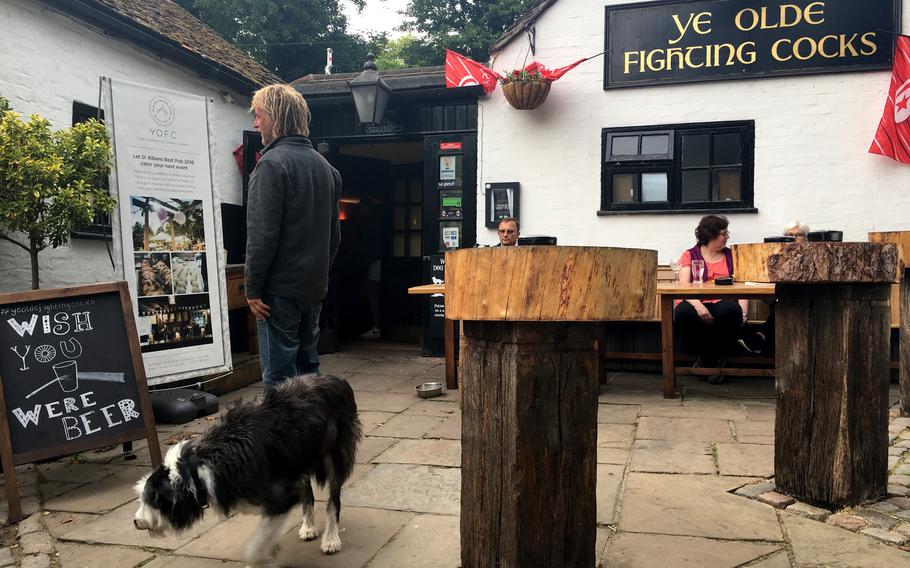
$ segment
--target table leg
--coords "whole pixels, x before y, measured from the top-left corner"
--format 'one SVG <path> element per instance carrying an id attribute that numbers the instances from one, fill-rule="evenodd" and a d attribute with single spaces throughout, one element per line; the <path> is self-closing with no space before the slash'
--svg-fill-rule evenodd
<path id="1" fill-rule="evenodd" d="M 675 363 L 673 339 L 673 298 L 667 295 L 661 295 L 661 321 L 662 363 L 664 379 L 663 384 L 663 394 L 665 398 L 675 398 L 675 374 L 674 367 Z"/>

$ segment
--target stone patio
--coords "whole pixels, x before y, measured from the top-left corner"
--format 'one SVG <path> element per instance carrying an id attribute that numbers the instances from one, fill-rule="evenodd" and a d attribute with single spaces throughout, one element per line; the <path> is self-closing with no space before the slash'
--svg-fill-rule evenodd
<path id="1" fill-rule="evenodd" d="M 681 399 L 663 400 L 658 375 L 615 373 L 601 391 L 598 418 L 597 556 L 599 565 L 610 567 L 681 566 L 752 566 L 770 568 L 790 566 L 910 566 L 910 498 L 910 441 L 910 420 L 891 419 L 890 500 L 832 515 L 807 509 L 807 503 L 780 510 L 757 499 L 773 488 L 774 390 L 770 380 L 741 378 L 717 387 L 695 378 L 686 378 Z M 342 496 L 342 551 L 330 557 L 320 553 L 318 541 L 298 541 L 295 526 L 289 526 L 280 546 L 279 563 L 289 567 L 443 568 L 459 566 L 460 442 L 461 421 L 457 391 L 427 401 L 414 396 L 414 385 L 444 378 L 443 360 L 421 357 L 416 347 L 379 343 L 359 345 L 322 358 L 323 371 L 347 378 L 355 390 L 366 436 L 359 450 L 356 469 Z M 131 519 L 136 507 L 132 486 L 150 466 L 145 442 L 135 442 L 136 459 L 125 461 L 116 447 L 20 469 L 23 505 L 30 518 L 6 531 L 8 547 L 0 548 L 0 566 L 227 568 L 242 566 L 242 545 L 257 519 L 243 514 L 222 521 L 212 515 L 186 533 L 157 540 L 133 528 Z M 209 416 L 181 426 L 159 426 L 162 450 L 181 439 L 200 434 L 215 422 Z M 255 385 L 222 397 L 221 409 L 233 400 L 254 398 L 260 389 Z M 324 513 L 320 504 L 316 521 L 321 527 Z M 892 385 L 892 403 L 896 403 L 896 385 Z"/>

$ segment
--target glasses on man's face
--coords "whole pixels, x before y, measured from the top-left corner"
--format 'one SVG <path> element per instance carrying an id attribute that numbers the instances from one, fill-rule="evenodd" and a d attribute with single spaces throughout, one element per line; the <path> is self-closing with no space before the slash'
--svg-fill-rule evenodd
<path id="1" fill-rule="evenodd" d="M 785 235 L 786 236 L 798 238 L 800 237 L 804 237 L 807 235 L 803 232 L 786 232 Z"/>
<path id="2" fill-rule="evenodd" d="M 733 234 L 728 230 L 722 230 L 719 234 L 720 236 L 729 238 Z"/>

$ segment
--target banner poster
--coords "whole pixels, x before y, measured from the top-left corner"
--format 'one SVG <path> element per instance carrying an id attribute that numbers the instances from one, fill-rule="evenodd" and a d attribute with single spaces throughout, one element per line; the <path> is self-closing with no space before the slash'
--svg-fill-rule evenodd
<path id="1" fill-rule="evenodd" d="M 211 179 L 206 98 L 118 80 L 109 79 L 112 116 L 123 270 L 130 289 L 137 322 L 140 347 L 149 384 L 154 385 L 229 369 L 226 318 L 221 246 Z"/>

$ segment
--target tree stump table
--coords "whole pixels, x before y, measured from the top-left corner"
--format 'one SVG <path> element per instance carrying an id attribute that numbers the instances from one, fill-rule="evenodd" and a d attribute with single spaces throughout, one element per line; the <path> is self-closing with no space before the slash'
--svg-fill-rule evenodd
<path id="1" fill-rule="evenodd" d="M 893 243 L 899 246 L 899 254 L 902 265 L 900 272 L 899 298 L 898 302 L 899 308 L 899 375 L 900 397 L 900 411 L 902 416 L 910 416 L 910 231 L 894 231 L 890 232 L 870 232 L 868 236 L 871 242 Z"/>
<path id="2" fill-rule="evenodd" d="M 464 568 L 513 567 L 589 567 L 595 565 L 598 356 L 595 341 L 599 321 L 648 318 L 654 313 L 657 259 L 655 251 L 615 248 L 532 246 L 466 249 L 446 254 L 446 317 L 463 321 L 463 343 L 461 364 L 462 414 L 461 563 Z"/>
<path id="3" fill-rule="evenodd" d="M 768 243 L 733 246 L 735 273 L 738 280 L 775 283 L 778 301 L 776 305 L 776 370 L 775 479 L 779 490 L 798 499 L 840 506 L 853 505 L 881 497 L 887 490 L 887 447 L 890 317 L 890 284 L 896 280 L 899 261 L 896 245 L 873 243 L 813 243 L 791 244 Z"/>

